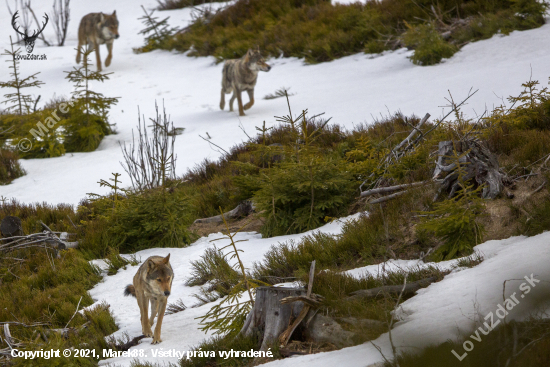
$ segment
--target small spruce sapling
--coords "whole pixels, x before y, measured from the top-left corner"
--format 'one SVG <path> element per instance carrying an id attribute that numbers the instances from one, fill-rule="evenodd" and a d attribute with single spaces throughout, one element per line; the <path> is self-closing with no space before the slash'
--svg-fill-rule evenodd
<path id="1" fill-rule="evenodd" d="M 248 275 L 239 255 L 240 250 L 236 247 L 236 242 L 235 237 L 248 223 L 245 224 L 235 232 L 231 233 L 221 207 L 219 208 L 226 230 L 223 237 L 218 239 L 230 239 L 230 244 L 220 249 L 230 248 L 229 257 L 237 260 L 234 269 L 240 273 L 241 278 L 239 282 L 232 287 L 227 297 L 221 302 L 210 309 L 206 315 L 199 317 L 201 320 L 202 330 L 206 332 L 209 330 L 216 330 L 214 334 L 228 334 L 235 335 L 242 327 L 247 315 L 254 305 L 254 299 L 253 294 L 256 287 L 270 285 L 259 280 L 253 279 Z M 247 292 L 249 299 L 243 302 L 239 301 L 244 292 Z"/>
<path id="2" fill-rule="evenodd" d="M 141 6 L 145 14 L 145 15 L 139 18 L 146 27 L 138 33 L 145 36 L 146 45 L 141 48 L 135 50 L 135 52 L 146 52 L 161 47 L 162 42 L 172 36 L 178 31 L 178 27 L 169 27 L 168 22 L 169 16 L 159 21 L 157 17 L 153 17 L 154 10 L 148 13 L 145 8 Z"/>
<path id="3" fill-rule="evenodd" d="M 6 49 L 4 55 L 11 57 L 11 60 L 5 60 L 13 65 L 8 68 L 13 69 L 10 75 L 14 78 L 7 82 L 0 82 L 0 88 L 10 88 L 15 89 L 15 92 L 6 94 L 3 96 L 7 99 L 1 103 L 10 104 L 5 110 L 8 112 L 13 112 L 21 115 L 26 114 L 31 112 L 31 107 L 35 104 L 35 100 L 29 95 L 24 95 L 22 89 L 24 88 L 39 87 L 44 83 L 38 80 L 36 76 L 39 72 L 24 78 L 23 79 L 19 72 L 19 64 L 18 55 L 20 55 L 20 48 L 14 49 L 14 44 L 10 36 L 11 51 Z"/>
<path id="4" fill-rule="evenodd" d="M 72 94 L 75 101 L 75 108 L 71 112 L 70 116 L 65 124 L 66 135 L 65 147 L 68 152 L 85 152 L 94 151 L 98 146 L 104 136 L 113 133 L 112 125 L 108 121 L 108 110 L 119 101 L 117 97 L 106 97 L 101 93 L 90 90 L 90 83 L 93 81 L 103 82 L 109 78 L 110 73 L 104 73 L 97 71 L 92 71 L 89 56 L 93 49 L 87 49 L 83 54 L 83 63 L 79 68 L 73 67 L 73 70 L 67 73 L 66 79 L 74 83 L 75 89 Z"/>

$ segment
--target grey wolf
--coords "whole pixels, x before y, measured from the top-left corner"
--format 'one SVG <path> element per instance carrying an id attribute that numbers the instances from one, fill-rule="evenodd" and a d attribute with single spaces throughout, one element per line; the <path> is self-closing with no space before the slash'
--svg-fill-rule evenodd
<path id="1" fill-rule="evenodd" d="M 116 10 L 110 15 L 99 13 L 91 13 L 84 16 L 80 23 L 78 33 L 78 42 L 76 62 L 80 64 L 81 54 L 81 49 L 84 45 L 88 45 L 89 49 L 95 50 L 96 56 L 97 68 L 98 72 L 102 70 L 101 59 L 99 49 L 99 45 L 106 44 L 108 51 L 108 55 L 105 61 L 105 65 L 107 68 L 110 64 L 112 59 L 112 51 L 114 39 L 119 38 L 118 28 L 119 22 L 117 21 Z"/>
<path id="2" fill-rule="evenodd" d="M 222 85 L 220 107 L 223 110 L 225 106 L 225 94 L 233 93 L 229 103 L 230 111 L 233 111 L 233 103 L 236 97 L 238 103 L 239 115 L 244 116 L 244 110 L 251 108 L 254 103 L 254 88 L 256 84 L 259 70 L 267 72 L 272 68 L 265 61 L 261 55 L 259 49 L 253 50 L 249 49 L 245 55 L 239 59 L 226 60 L 224 64 L 222 76 Z M 250 101 L 243 106 L 241 92 L 247 90 Z"/>
<path id="3" fill-rule="evenodd" d="M 137 298 L 138 305 L 140 309 L 140 316 L 143 334 L 148 337 L 153 337 L 152 344 L 156 344 L 161 342 L 161 326 L 166 308 L 167 303 L 167 299 L 171 292 L 171 288 L 174 275 L 169 262 L 170 254 L 164 258 L 160 256 L 150 256 L 139 268 L 133 279 L 133 285 L 126 286 L 124 293 L 125 296 L 132 295 Z M 158 312 L 157 323 L 153 334 L 151 327 Z M 148 310 L 149 302 L 151 305 L 151 314 L 148 319 Z"/>

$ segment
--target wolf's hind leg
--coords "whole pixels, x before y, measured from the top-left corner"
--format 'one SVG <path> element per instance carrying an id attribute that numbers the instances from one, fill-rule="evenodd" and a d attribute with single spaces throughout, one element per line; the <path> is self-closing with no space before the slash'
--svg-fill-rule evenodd
<path id="1" fill-rule="evenodd" d="M 79 64 L 81 60 L 82 44 L 80 41 L 80 36 L 79 38 L 79 42 L 77 48 L 76 63 Z"/>
<path id="2" fill-rule="evenodd" d="M 225 93 L 223 87 L 221 91 L 220 110 L 224 110 L 225 104 Z"/>
<path id="3" fill-rule="evenodd" d="M 234 88 L 233 93 L 233 94 L 229 102 L 230 111 L 232 112 L 233 110 L 233 104 L 235 100 L 237 97 L 237 92 Z"/>

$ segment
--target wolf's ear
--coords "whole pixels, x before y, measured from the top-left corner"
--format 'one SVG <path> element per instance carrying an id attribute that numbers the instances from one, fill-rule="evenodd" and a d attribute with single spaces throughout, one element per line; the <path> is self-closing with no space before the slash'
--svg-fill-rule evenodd
<path id="1" fill-rule="evenodd" d="M 100 21 L 102 24 L 105 20 L 105 17 L 103 13 L 101 13 L 100 16 Z"/>
<path id="2" fill-rule="evenodd" d="M 155 268 L 156 264 L 151 260 L 148 260 L 147 265 L 149 270 L 151 270 L 151 269 Z"/>
<path id="3" fill-rule="evenodd" d="M 116 10 L 115 10 L 112 15 L 116 16 Z"/>
<path id="4" fill-rule="evenodd" d="M 161 261 L 165 264 L 168 264 L 169 262 L 170 254 L 169 254 Z"/>

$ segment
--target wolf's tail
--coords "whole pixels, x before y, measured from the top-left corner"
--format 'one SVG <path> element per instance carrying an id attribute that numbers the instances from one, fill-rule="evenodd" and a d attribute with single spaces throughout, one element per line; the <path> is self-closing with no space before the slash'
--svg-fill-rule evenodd
<path id="1" fill-rule="evenodd" d="M 135 292 L 135 288 L 132 284 L 126 286 L 124 292 L 124 296 L 128 296 L 131 295 L 135 297 L 136 297 Z"/>

